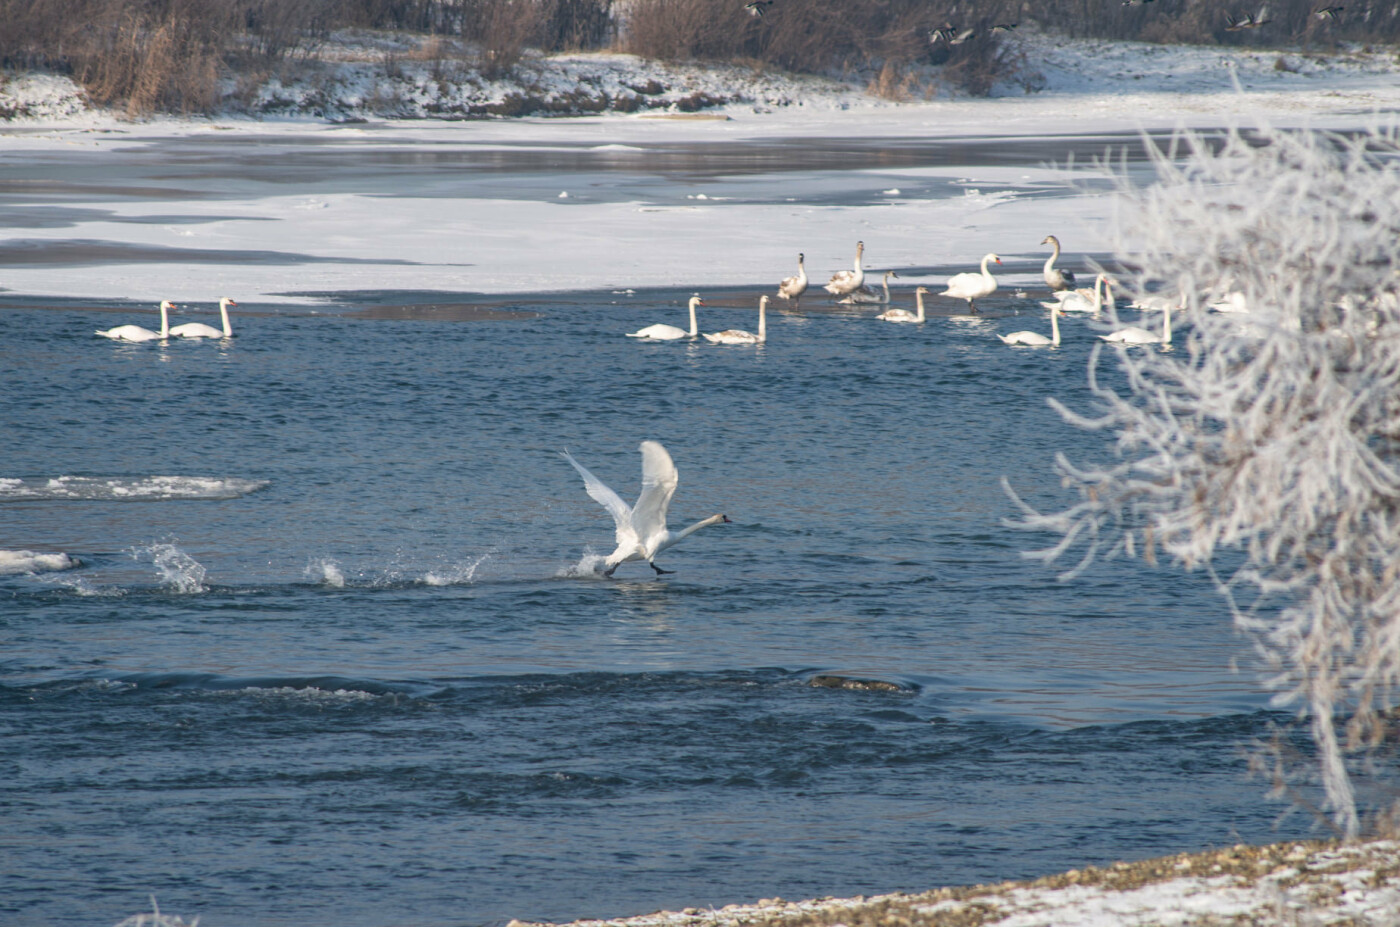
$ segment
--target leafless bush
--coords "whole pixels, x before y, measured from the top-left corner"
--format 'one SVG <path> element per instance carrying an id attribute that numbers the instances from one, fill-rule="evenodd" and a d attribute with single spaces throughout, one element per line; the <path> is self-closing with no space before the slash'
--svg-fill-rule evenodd
<path id="1" fill-rule="evenodd" d="M 1059 407 L 1071 423 L 1117 436 L 1118 460 L 1085 466 L 1056 461 L 1065 485 L 1077 490 L 1080 501 L 1059 513 L 1042 514 L 1024 505 L 1024 527 L 1053 532 L 1060 540 L 1036 555 L 1050 561 L 1079 548 L 1087 561 L 1097 555 L 1164 556 L 1215 575 L 1241 629 L 1251 637 L 1266 669 L 1265 682 L 1309 729 L 1316 749 L 1310 768 L 1326 794 L 1322 808 L 1343 835 L 1357 836 L 1364 818 L 1396 820 L 1394 762 L 1375 762 L 1395 747 L 1400 680 L 1400 349 L 1400 170 L 1400 145 L 1393 131 L 1344 137 L 1264 130 L 1256 139 L 1233 134 L 1220 148 L 1188 135 L 1177 142 L 1191 149 L 1185 163 L 1158 155 L 1159 184 L 1142 191 L 1123 186 L 1139 271 L 1133 290 L 1161 280 L 1182 303 L 1186 335 L 1173 351 L 1119 347 L 1115 353 L 1126 385 L 1121 392 L 1098 385 L 1099 350 L 1090 362 L 1096 413 L 1084 416 Z M 1248 314 L 1206 313 L 1207 303 L 1236 291 Z M 1277 781 L 1289 784 L 1300 771 L 1294 757 L 1275 751 Z M 1357 777 L 1377 774 L 1367 799 L 1356 791 Z"/>
<path id="2" fill-rule="evenodd" d="M 758 62 L 801 72 L 824 72 L 871 68 L 876 91 L 899 95 L 913 87 L 906 79 L 911 65 L 957 63 L 945 79 L 977 93 L 986 93 L 994 82 L 1003 78 L 1012 57 L 1000 54 L 1001 40 L 990 30 L 1003 3 L 982 4 L 975 19 L 964 14 L 956 2 L 922 2 L 918 0 L 822 0 L 774 5 L 763 17 L 750 16 L 741 4 L 726 0 L 633 0 L 629 7 L 622 47 L 638 55 L 666 60 L 702 59 Z M 977 36 L 952 47 L 932 41 L 933 30 L 956 23 L 960 32 L 972 27 Z"/>

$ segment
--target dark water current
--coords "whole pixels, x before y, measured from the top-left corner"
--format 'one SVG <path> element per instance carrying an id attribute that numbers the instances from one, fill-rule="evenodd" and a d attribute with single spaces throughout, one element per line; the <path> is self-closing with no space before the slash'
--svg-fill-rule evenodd
<path id="1" fill-rule="evenodd" d="M 1053 454 L 1096 455 L 1101 439 L 1071 431 L 1044 403 L 1052 394 L 1082 405 L 1090 332 L 1069 318 L 1060 349 L 1006 348 L 992 333 L 1046 324 L 1030 301 L 988 300 L 984 319 L 938 317 L 921 326 L 877 323 L 868 309 L 773 314 L 765 347 L 637 343 L 622 333 L 655 321 L 681 322 L 685 292 L 527 297 L 493 305 L 486 321 L 444 321 L 410 309 L 420 294 L 363 295 L 314 316 L 303 310 L 243 314 L 233 342 L 118 345 L 91 335 L 114 318 L 78 305 L 0 310 L 0 385 L 9 497 L 0 499 L 0 548 L 65 551 L 83 562 L 70 572 L 0 577 L 1 921 L 17 925 L 109 924 L 158 902 L 205 925 L 469 925 L 627 913 L 755 899 L 867 893 L 1027 876 L 1093 863 L 1303 833 L 1296 818 L 1281 831 L 1239 751 L 1271 718 L 1251 674 L 1228 669 L 1247 652 L 1204 578 L 1132 563 L 1106 564 L 1067 584 L 1020 554 L 1046 539 L 1009 529 L 1001 476 L 1042 505 L 1065 501 L 1050 467 Z M 585 554 L 611 550 L 612 524 L 557 451 L 566 447 L 629 500 L 636 495 L 642 438 L 664 441 L 681 471 L 672 525 L 723 511 L 734 523 L 707 528 L 661 558 L 671 577 L 628 563 L 612 581 L 579 573 Z M 756 290 L 713 295 L 704 328 L 750 327 Z M 813 687 L 819 673 L 894 682 L 895 692 Z"/>

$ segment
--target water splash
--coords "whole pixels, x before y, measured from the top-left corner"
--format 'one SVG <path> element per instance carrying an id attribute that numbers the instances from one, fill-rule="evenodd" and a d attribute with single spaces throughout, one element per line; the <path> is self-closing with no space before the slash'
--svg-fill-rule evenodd
<path id="1" fill-rule="evenodd" d="M 193 594 L 207 591 L 204 581 L 207 569 L 172 543 L 157 543 L 148 547 L 134 549 L 132 553 L 133 559 L 140 560 L 145 556 L 149 556 L 156 567 L 163 585 L 180 594 Z"/>
<path id="2" fill-rule="evenodd" d="M 590 549 L 585 550 L 579 561 L 575 564 L 563 567 L 556 575 L 561 578 L 587 578 L 599 575 L 606 564 L 606 556 L 595 553 Z"/>
<path id="3" fill-rule="evenodd" d="M 44 553 L 26 550 L 0 550 L 0 575 L 8 575 L 68 570 L 79 565 L 79 561 L 65 553 Z"/>
<path id="4" fill-rule="evenodd" d="M 338 562 L 328 558 L 322 558 L 308 563 L 304 573 L 308 580 L 315 583 L 319 583 L 332 588 L 345 588 L 345 578 Z"/>
<path id="5" fill-rule="evenodd" d="M 422 580 L 424 584 L 431 586 L 442 586 L 464 584 L 471 584 L 474 580 L 475 572 L 482 563 L 490 557 L 490 553 L 482 555 L 473 561 L 456 565 L 445 570 L 439 571 L 429 571 L 425 573 Z"/>

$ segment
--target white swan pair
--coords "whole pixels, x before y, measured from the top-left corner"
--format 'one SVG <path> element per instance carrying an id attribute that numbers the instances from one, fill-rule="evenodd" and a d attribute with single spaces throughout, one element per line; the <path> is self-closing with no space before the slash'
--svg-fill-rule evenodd
<path id="1" fill-rule="evenodd" d="M 627 333 L 627 337 L 656 341 L 661 340 L 678 340 L 684 338 L 694 338 L 700 335 L 696 310 L 698 306 L 706 305 L 699 296 L 692 296 L 689 301 L 690 331 L 664 324 L 655 324 L 631 333 Z M 758 334 L 754 334 L 743 330 L 727 330 L 715 333 L 706 333 L 702 336 L 710 343 L 731 344 L 757 344 L 766 342 L 766 309 L 770 300 L 766 294 L 760 298 Z"/>
<path id="2" fill-rule="evenodd" d="M 668 508 L 678 482 L 678 472 L 669 453 L 659 442 L 648 440 L 639 444 L 642 455 L 642 490 L 634 506 L 629 506 L 613 491 L 574 459 L 566 450 L 561 455 L 582 475 L 588 495 L 606 508 L 614 519 L 616 531 L 616 548 L 606 559 L 603 574 L 610 577 L 621 563 L 636 560 L 645 560 L 657 574 L 671 573 L 654 564 L 655 556 L 702 528 L 714 524 L 731 522 L 724 513 L 713 515 L 676 532 L 671 532 L 666 525 Z"/>
<path id="3" fill-rule="evenodd" d="M 94 334 L 114 340 L 137 343 L 155 340 L 164 340 L 171 336 L 189 338 L 219 337 L 226 338 L 233 336 L 228 313 L 228 306 L 237 304 L 234 300 L 227 298 L 220 298 L 220 310 L 223 327 L 222 331 L 202 323 L 187 323 L 170 328 L 168 314 L 171 309 L 178 308 L 175 304 L 164 300 L 160 303 L 159 310 L 161 314 L 161 328 L 158 333 L 140 326 L 127 324 L 106 330 L 98 330 Z"/>

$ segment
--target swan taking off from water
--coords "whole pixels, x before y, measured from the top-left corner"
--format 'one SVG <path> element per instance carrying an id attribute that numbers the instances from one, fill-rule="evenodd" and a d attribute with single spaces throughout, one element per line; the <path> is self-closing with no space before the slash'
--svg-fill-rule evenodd
<path id="1" fill-rule="evenodd" d="M 697 307 L 706 305 L 699 296 L 694 296 L 689 299 L 689 307 L 690 327 L 689 331 L 673 326 L 659 323 L 644 328 L 632 333 L 627 333 L 627 337 L 651 340 L 675 340 L 688 337 L 693 338 L 698 335 L 698 322 L 696 312 Z"/>
<path id="2" fill-rule="evenodd" d="M 889 322 L 912 323 L 921 323 L 925 321 L 925 309 L 924 296 L 929 292 L 927 287 L 919 286 L 915 291 L 917 310 L 917 314 L 901 308 L 892 308 L 878 315 L 876 319 Z"/>
<path id="3" fill-rule="evenodd" d="M 758 331 L 756 335 L 743 330 L 727 330 L 716 333 L 706 333 L 702 336 L 710 343 L 723 344 L 760 344 L 766 342 L 766 309 L 770 300 L 767 295 L 760 296 Z"/>
<path id="4" fill-rule="evenodd" d="M 232 336 L 232 332 L 228 312 L 228 306 L 238 304 L 233 299 L 225 297 L 220 299 L 220 313 L 223 327 L 222 331 L 204 323 L 187 323 L 170 328 L 169 334 L 180 337 L 191 338 L 227 338 Z"/>
<path id="5" fill-rule="evenodd" d="M 823 289 L 836 296 L 847 296 L 863 285 L 865 276 L 861 264 L 864 246 L 862 241 L 858 243 L 854 263 L 854 271 L 837 271 Z"/>
<path id="6" fill-rule="evenodd" d="M 1055 235 L 1047 235 L 1040 244 L 1051 244 L 1053 248 L 1053 253 L 1044 265 L 1043 272 L 1044 279 L 1052 291 L 1070 290 L 1075 287 L 1075 275 L 1071 272 L 1057 269 L 1053 266 L 1061 253 L 1061 246 Z"/>
<path id="7" fill-rule="evenodd" d="M 168 318 L 169 310 L 177 307 L 168 301 L 161 301 L 159 308 L 161 315 L 161 328 L 159 332 L 154 332 L 140 326 L 129 324 L 115 327 L 108 330 L 98 330 L 94 334 L 114 340 L 133 342 L 141 342 L 166 339 L 170 333 Z"/>
<path id="8" fill-rule="evenodd" d="M 658 574 L 671 573 L 654 564 L 654 557 L 701 528 L 730 521 L 725 514 L 715 514 L 674 533 L 666 527 L 667 511 L 678 482 L 678 472 L 668 452 L 659 442 L 648 440 L 639 444 L 642 455 L 642 489 L 635 505 L 630 507 L 612 490 L 599 480 L 565 451 L 561 455 L 582 475 L 588 495 L 606 508 L 615 520 L 617 548 L 606 559 L 604 575 L 611 576 L 620 563 L 644 559 Z"/>
<path id="9" fill-rule="evenodd" d="M 994 253 L 987 253 L 982 259 L 979 273 L 965 272 L 948 278 L 947 287 L 940 295 L 963 299 L 967 301 L 970 311 L 977 312 L 974 300 L 990 295 L 997 289 L 996 281 L 989 271 L 988 264 L 993 261 L 1001 265 L 1000 257 Z"/>
<path id="10" fill-rule="evenodd" d="M 1063 311 L 1057 308 L 1051 308 L 1050 312 L 1052 327 L 1052 335 L 1048 338 L 1041 333 L 1027 330 L 1020 331 L 998 336 L 1006 345 L 1049 346 L 1058 346 L 1061 342 L 1057 318 Z"/>
<path id="11" fill-rule="evenodd" d="M 784 278 L 779 285 L 777 295 L 781 298 L 795 301 L 794 305 L 799 304 L 801 295 L 807 290 L 809 283 L 804 264 L 805 255 L 799 252 L 798 261 L 798 271 L 796 275 Z"/>
<path id="12" fill-rule="evenodd" d="M 1169 304 L 1163 311 L 1163 328 L 1160 334 L 1154 333 L 1139 327 L 1130 327 L 1113 332 L 1107 335 L 1099 336 L 1103 341 L 1134 345 L 1161 344 L 1170 344 L 1171 338 L 1171 308 Z"/>
<path id="13" fill-rule="evenodd" d="M 883 293 L 877 293 L 868 286 L 863 286 L 837 302 L 844 304 L 873 304 L 888 305 L 891 301 L 889 286 L 889 279 L 898 275 L 893 271 L 886 271 L 883 276 L 882 285 Z"/>

